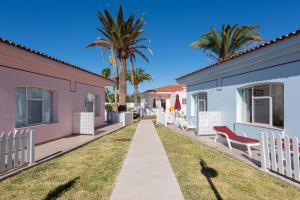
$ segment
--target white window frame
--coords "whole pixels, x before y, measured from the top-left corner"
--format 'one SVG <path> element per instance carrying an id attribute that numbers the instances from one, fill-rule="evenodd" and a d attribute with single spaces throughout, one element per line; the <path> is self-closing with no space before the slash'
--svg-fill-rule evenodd
<path id="1" fill-rule="evenodd" d="M 48 89 L 41 88 L 32 86 L 19 86 L 16 88 L 25 88 L 25 123 L 27 123 L 23 126 L 20 127 L 35 126 L 33 125 L 48 124 L 53 123 L 53 91 Z M 41 122 L 35 123 L 29 123 L 28 110 L 28 102 L 31 101 L 41 101 L 42 103 L 42 118 Z M 51 121 L 49 122 L 45 122 L 44 119 L 44 92 L 45 90 L 50 91 L 52 95 L 51 108 Z M 37 88 L 42 90 L 42 97 L 40 98 L 29 98 L 28 91 L 29 88 Z"/>
<path id="2" fill-rule="evenodd" d="M 193 104 L 195 104 L 190 106 L 194 106 L 193 109 L 193 113 L 195 117 L 195 115 L 198 116 L 199 110 L 199 102 L 204 102 L 204 106 L 205 110 L 202 112 L 206 112 L 207 110 L 207 109 L 208 93 L 205 91 L 199 91 L 201 92 L 196 92 L 191 94 L 193 100 Z M 202 97 L 200 100 L 199 95 L 202 93 L 206 95 L 206 99 L 202 99 Z M 196 109 L 196 114 L 195 112 Z"/>
<path id="3" fill-rule="evenodd" d="M 99 95 L 97 95 L 93 93 L 87 93 L 84 98 L 84 112 L 87 112 L 86 103 L 87 102 L 85 102 L 88 95 L 92 95 L 93 97 L 93 112 L 95 117 L 101 116 L 100 115 L 100 110 L 97 112 L 96 108 L 97 110 L 97 108 L 100 109 L 100 105 L 98 106 L 97 107 L 98 102 L 99 100 L 100 102 Z M 97 100 L 98 98 L 98 101 Z"/>
<path id="4" fill-rule="evenodd" d="M 273 104 L 272 89 L 272 85 L 275 84 L 282 84 L 284 83 L 279 83 L 273 82 L 275 83 L 266 83 L 256 84 L 249 87 L 245 87 L 241 89 L 244 90 L 252 88 L 251 89 L 252 96 L 251 100 L 252 106 L 251 111 L 252 117 L 251 122 L 245 122 L 241 116 L 242 122 L 256 124 L 269 125 L 273 127 L 274 127 L 273 122 Z M 255 100 L 259 100 L 260 99 L 269 99 L 269 122 L 268 124 L 257 122 L 255 120 Z M 262 85 L 269 85 L 269 96 L 254 96 L 254 88 L 255 86 L 259 86 Z M 284 95 L 283 93 L 283 97 L 284 99 Z M 243 101 L 244 101 L 243 97 L 242 100 Z M 241 110 L 243 110 L 242 108 Z M 283 126 L 282 128 L 284 128 Z"/>

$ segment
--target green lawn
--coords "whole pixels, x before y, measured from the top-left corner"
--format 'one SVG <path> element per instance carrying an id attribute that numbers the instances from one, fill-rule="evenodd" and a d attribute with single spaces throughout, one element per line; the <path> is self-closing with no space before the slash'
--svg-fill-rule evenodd
<path id="1" fill-rule="evenodd" d="M 120 170 L 129 147 L 130 141 L 117 139 L 130 139 L 133 137 L 137 124 L 132 125 L 108 135 L 63 156 L 47 162 L 0 182 L 0 199 L 46 199 L 55 199 L 59 197 L 62 199 L 109 199 L 111 193 L 118 174 Z"/>
<path id="2" fill-rule="evenodd" d="M 272 200 L 279 199 L 300 199 L 300 190 L 290 185 L 267 174 L 246 165 L 237 160 L 223 154 L 213 149 L 200 144 L 199 143 L 162 126 L 157 126 L 157 130 L 161 139 L 183 193 L 186 200 L 217 199 L 235 199 L 239 200 L 254 199 L 268 199 Z"/>

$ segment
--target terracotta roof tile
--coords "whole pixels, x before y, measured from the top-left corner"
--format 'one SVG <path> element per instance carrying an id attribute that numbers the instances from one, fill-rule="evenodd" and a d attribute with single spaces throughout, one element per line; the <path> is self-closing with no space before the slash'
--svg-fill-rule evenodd
<path id="1" fill-rule="evenodd" d="M 191 75 L 217 66 L 230 60 L 232 60 L 240 57 L 257 50 L 265 47 L 269 46 L 278 42 L 286 39 L 300 34 L 300 29 L 295 31 L 279 37 L 272 40 L 266 42 L 262 44 L 247 50 L 246 51 L 237 53 L 233 55 L 222 59 L 218 62 L 204 67 L 192 72 L 185 75 L 181 76 L 175 79 L 178 80 L 184 78 Z"/>
<path id="2" fill-rule="evenodd" d="M 53 57 L 46 54 L 29 48 L 19 44 L 17 44 L 6 39 L 2 38 L 0 38 L 0 42 L 6 43 L 7 44 L 21 49 L 38 55 L 52 60 L 63 64 L 73 68 L 77 69 L 95 76 L 97 76 L 104 79 L 115 82 L 115 81 L 109 78 L 107 78 L 95 73 L 82 68 L 64 61 L 61 60 Z"/>
<path id="3" fill-rule="evenodd" d="M 149 92 L 170 92 L 183 91 L 183 90 L 185 87 L 185 85 L 177 84 L 172 84 L 174 85 L 169 85 L 157 88 L 150 90 L 145 91 L 144 93 Z"/>

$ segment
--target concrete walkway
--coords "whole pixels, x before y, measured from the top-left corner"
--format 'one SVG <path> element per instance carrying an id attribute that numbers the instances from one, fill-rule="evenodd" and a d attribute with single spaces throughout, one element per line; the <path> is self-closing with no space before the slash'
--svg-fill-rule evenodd
<path id="1" fill-rule="evenodd" d="M 55 140 L 42 144 L 36 146 L 35 149 L 35 160 L 38 162 L 42 160 L 50 157 L 73 148 L 79 146 L 95 139 L 103 136 L 119 129 L 123 127 L 121 123 L 116 123 L 118 124 L 110 124 L 102 127 L 95 130 L 95 136 L 89 135 L 72 135 Z"/>
<path id="2" fill-rule="evenodd" d="M 170 165 L 168 158 L 154 126 L 151 120 L 142 120 L 138 125 L 136 132 L 123 166 L 120 173 L 110 200 L 184 200 L 183 196 L 175 176 Z"/>

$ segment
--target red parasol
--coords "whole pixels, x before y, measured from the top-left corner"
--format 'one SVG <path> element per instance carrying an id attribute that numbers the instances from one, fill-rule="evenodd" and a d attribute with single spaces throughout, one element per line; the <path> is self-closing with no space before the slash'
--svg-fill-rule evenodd
<path id="1" fill-rule="evenodd" d="M 175 110 L 181 110 L 181 106 L 179 96 L 177 93 L 174 107 Z"/>

